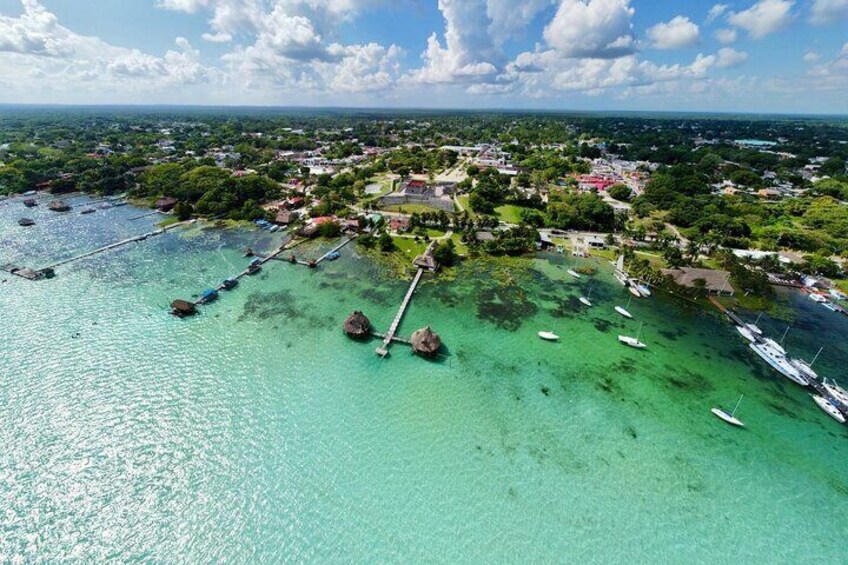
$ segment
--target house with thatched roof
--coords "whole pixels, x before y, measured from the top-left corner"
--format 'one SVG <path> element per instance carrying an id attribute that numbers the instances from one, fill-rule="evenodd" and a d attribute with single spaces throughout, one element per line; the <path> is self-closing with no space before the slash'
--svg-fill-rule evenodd
<path id="1" fill-rule="evenodd" d="M 729 280 L 730 274 L 728 271 L 697 268 L 682 267 L 675 269 L 663 269 L 662 274 L 666 276 L 670 276 L 676 284 L 689 288 L 703 288 L 706 292 L 718 294 L 727 294 L 731 296 L 736 293 Z"/>
<path id="2" fill-rule="evenodd" d="M 411 343 L 414 352 L 423 356 L 432 357 L 436 355 L 442 346 L 442 343 L 439 335 L 431 330 L 432 329 L 428 326 L 413 333 L 411 337 Z"/>
<path id="3" fill-rule="evenodd" d="M 344 332 L 350 337 L 357 339 L 361 339 L 370 336 L 371 332 L 371 324 L 369 319 L 360 311 L 355 311 L 346 319 L 343 325 Z"/>
<path id="4" fill-rule="evenodd" d="M 433 256 L 433 252 L 437 241 L 432 241 L 425 251 L 425 252 L 415 258 L 413 264 L 415 267 L 422 268 L 428 271 L 433 272 L 438 271 L 439 265 Z"/>
<path id="5" fill-rule="evenodd" d="M 155 205 L 156 209 L 162 212 L 169 212 L 175 207 L 178 202 L 176 198 L 170 197 L 161 197 L 156 201 Z"/>
<path id="6" fill-rule="evenodd" d="M 179 317 L 184 317 L 194 315 L 196 312 L 196 307 L 194 303 L 185 300 L 177 299 L 171 303 L 172 314 Z"/>

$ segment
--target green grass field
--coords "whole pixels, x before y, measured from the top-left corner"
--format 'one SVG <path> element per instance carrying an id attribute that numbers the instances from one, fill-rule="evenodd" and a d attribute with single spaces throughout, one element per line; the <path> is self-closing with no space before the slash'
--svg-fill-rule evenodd
<path id="1" fill-rule="evenodd" d="M 420 204 L 404 204 L 402 205 L 398 205 L 388 206 L 380 209 L 390 212 L 396 212 L 410 214 L 414 213 L 437 212 L 441 210 Z"/>

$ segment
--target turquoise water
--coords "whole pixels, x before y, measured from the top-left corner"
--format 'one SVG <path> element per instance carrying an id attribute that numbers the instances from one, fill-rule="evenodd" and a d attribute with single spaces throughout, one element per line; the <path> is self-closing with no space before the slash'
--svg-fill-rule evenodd
<path id="1" fill-rule="evenodd" d="M 574 282 L 565 272 L 571 261 L 560 257 L 523 261 L 510 277 L 482 263 L 464 267 L 455 281 L 423 283 L 400 330 L 404 336 L 427 324 L 442 334 L 448 356 L 428 363 L 397 344 L 385 361 L 374 355 L 375 343 L 348 341 L 339 327 L 351 310 L 362 309 L 380 330 L 388 326 L 407 287 L 348 245 L 340 259 L 313 270 L 274 261 L 192 319 L 179 320 L 167 315 L 167 303 L 199 292 L 244 268 L 241 248 L 271 249 L 283 236 L 250 230 L 220 230 L 197 225 L 60 268 L 55 279 L 35 283 L 9 276 L 0 287 L 0 407 L 0 517 L 0 561 L 281 562 L 714 562 L 729 556 L 746 563 L 844 562 L 848 503 L 846 430 L 814 406 L 804 391 L 766 368 L 728 324 L 664 297 L 630 304 L 637 321 L 628 323 L 612 311 L 628 299 L 602 262 L 593 281 Z M 139 211 L 127 206 L 86 216 L 62 215 L 0 203 L 0 260 L 36 267 L 152 228 L 156 217 L 129 222 Z M 818 370 L 837 379 L 845 372 L 848 319 L 790 295 L 794 316 L 786 348 L 809 359 L 824 344 Z M 727 427 L 709 413 L 711 406 L 732 405 L 741 393 L 745 431 Z M 640 352 L 618 345 L 617 333 L 635 333 L 640 320 L 650 349 Z M 535 334 L 544 328 L 564 337 L 558 345 L 540 341 Z M 779 336 L 787 322 L 763 318 L 761 327 Z M 313 244 L 297 253 L 315 257 L 330 245 Z M 14 223 L 24 214 L 40 223 L 27 231 Z M 590 289 L 594 307 L 588 311 L 576 298 Z"/>

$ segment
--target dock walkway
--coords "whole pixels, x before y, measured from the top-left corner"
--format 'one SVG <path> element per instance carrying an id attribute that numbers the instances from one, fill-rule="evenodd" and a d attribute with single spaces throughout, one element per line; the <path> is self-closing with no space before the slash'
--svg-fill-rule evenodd
<path id="1" fill-rule="evenodd" d="M 397 330 L 410 303 L 413 295 L 417 287 L 424 272 L 424 268 L 418 268 L 417 272 L 411 284 L 391 325 L 388 330 L 383 336 L 383 346 L 377 348 L 376 353 L 384 357 L 388 354 L 388 346 L 395 340 Z"/>
<path id="2" fill-rule="evenodd" d="M 67 259 L 62 260 L 41 269 L 42 271 L 47 270 L 51 270 L 64 265 L 89 257 L 135 242 L 140 242 L 145 240 L 150 237 L 163 234 L 170 230 L 183 225 L 188 222 L 178 222 L 151 232 L 131 237 L 102 247 Z"/>

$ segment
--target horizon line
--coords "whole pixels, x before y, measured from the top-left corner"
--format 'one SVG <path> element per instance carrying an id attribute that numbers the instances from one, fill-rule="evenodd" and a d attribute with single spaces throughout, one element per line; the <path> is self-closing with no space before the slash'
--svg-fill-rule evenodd
<path id="1" fill-rule="evenodd" d="M 743 115 L 773 117 L 824 117 L 848 119 L 848 113 L 798 112 L 783 112 L 779 111 L 769 112 L 733 110 L 662 110 L 586 109 L 526 108 L 505 107 L 479 108 L 450 107 L 444 108 L 421 106 L 396 107 L 390 106 L 336 106 L 332 105 L 320 106 L 296 105 L 222 104 L 147 103 L 50 103 L 0 102 L 0 108 L 41 108 L 80 109 L 103 108 L 162 108 L 189 109 L 289 110 L 312 111 L 330 110 L 341 111 L 408 112 L 448 113 L 453 112 L 479 113 L 547 114 L 646 114 L 739 116 Z"/>

